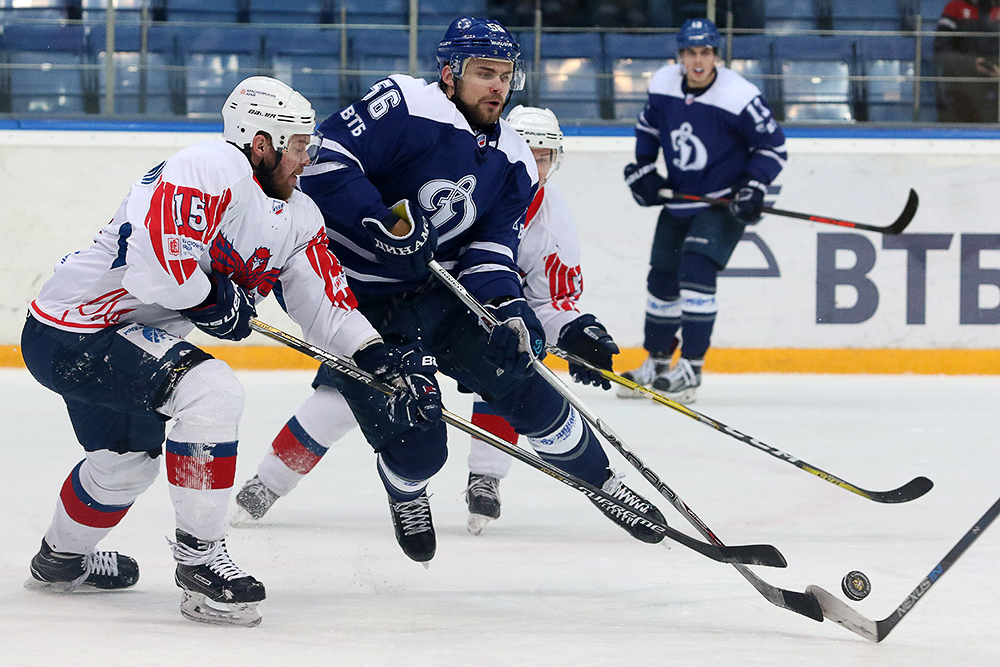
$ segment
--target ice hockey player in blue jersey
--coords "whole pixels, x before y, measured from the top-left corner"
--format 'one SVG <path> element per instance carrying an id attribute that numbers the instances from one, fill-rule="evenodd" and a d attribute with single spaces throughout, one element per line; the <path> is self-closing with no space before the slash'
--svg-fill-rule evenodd
<path id="1" fill-rule="evenodd" d="M 716 288 L 718 272 L 725 268 L 746 226 L 759 220 L 767 186 L 778 175 L 787 158 L 784 135 L 757 88 L 736 73 L 716 63 L 720 34 L 708 18 L 686 20 L 677 36 L 679 63 L 660 68 L 650 80 L 648 100 L 636 126 L 635 162 L 625 167 L 625 180 L 639 206 L 662 206 L 653 241 L 648 277 L 644 345 L 649 355 L 640 367 L 623 375 L 638 383 L 655 388 L 684 403 L 694 402 L 717 313 Z M 727 208 L 711 208 L 703 203 L 667 199 L 659 192 L 666 187 L 676 192 L 733 200 Z M 657 172 L 656 161 L 662 146 L 667 176 Z M 671 360 L 680 335 L 681 357 L 671 369 Z M 621 398 L 640 395 L 622 388 Z"/>
<path id="2" fill-rule="evenodd" d="M 299 185 L 318 204 L 325 218 L 331 248 L 342 264 L 360 309 L 388 343 L 420 342 L 436 357 L 440 370 L 484 397 L 546 460 L 655 518 L 663 516 L 614 475 L 601 444 L 579 413 L 531 369 L 532 355 L 544 354 L 544 329 L 523 296 L 516 260 L 519 237 L 539 179 L 531 151 L 518 133 L 500 117 L 511 91 L 523 87 L 524 73 L 516 40 L 500 23 L 463 16 L 451 23 L 436 53 L 440 80 L 432 83 L 399 74 L 375 83 L 362 99 L 330 117 L 317 129 L 323 138 L 317 164 L 305 169 Z M 385 419 L 384 398 L 365 386 L 321 368 L 313 384 L 316 390 L 281 431 L 272 448 L 284 467 L 305 473 L 351 425 L 349 407 L 376 454 L 376 468 L 386 489 L 397 540 L 407 557 L 426 564 L 435 554 L 436 540 L 426 488 L 430 479 L 445 463 L 447 452 L 445 424 L 423 429 L 402 427 Z M 427 263 L 434 257 L 504 324 L 488 332 L 452 292 L 429 273 Z M 282 489 L 266 489 L 254 478 L 244 488 L 242 507 L 261 515 Z M 610 510 L 605 514 L 640 540 L 659 543 L 663 537 L 631 516 L 624 518 Z M 530 340 L 530 350 L 518 343 Z"/>

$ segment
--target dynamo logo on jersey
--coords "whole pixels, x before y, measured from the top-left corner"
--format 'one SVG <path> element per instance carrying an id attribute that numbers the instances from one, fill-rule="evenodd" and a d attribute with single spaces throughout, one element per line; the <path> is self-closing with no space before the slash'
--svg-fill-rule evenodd
<path id="1" fill-rule="evenodd" d="M 461 212 L 462 217 L 457 226 L 464 228 L 472 224 L 476 220 L 477 211 L 473 197 L 477 182 L 473 175 L 467 175 L 455 182 L 445 179 L 435 179 L 424 184 L 418 191 L 418 202 L 423 210 L 432 212 L 429 219 L 439 229 L 448 223 Z"/>
<path id="2" fill-rule="evenodd" d="M 683 171 L 699 171 L 704 169 L 707 164 L 707 150 L 703 142 L 694 134 L 692 125 L 686 121 L 676 130 L 671 131 L 670 135 L 672 148 L 677 156 L 672 161 L 673 165 Z"/>

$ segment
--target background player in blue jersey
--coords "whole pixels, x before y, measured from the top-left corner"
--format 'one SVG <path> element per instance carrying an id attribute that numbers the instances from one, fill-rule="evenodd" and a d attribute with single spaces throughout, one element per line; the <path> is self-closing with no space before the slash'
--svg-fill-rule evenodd
<path id="1" fill-rule="evenodd" d="M 644 347 L 650 354 L 640 367 L 623 375 L 644 386 L 651 386 L 686 404 L 694 401 L 717 312 L 716 292 L 717 274 L 725 267 L 743 233 L 745 225 L 759 220 L 766 188 L 781 170 L 787 158 L 784 135 L 757 88 L 739 75 L 716 63 L 720 34 L 710 19 L 693 19 L 684 23 L 677 36 L 679 63 L 660 68 L 650 80 L 648 101 L 636 124 L 636 162 L 625 167 L 625 180 L 639 206 L 663 206 L 654 236 L 648 276 Z M 709 208 L 708 204 L 666 199 L 659 193 L 662 188 L 709 197 L 732 197 L 729 208 Z M 661 176 L 655 164 L 662 146 L 668 176 Z M 679 335 L 682 341 L 680 359 L 672 369 L 670 363 Z M 620 389 L 619 396 L 634 397 L 640 394 Z"/>
<path id="2" fill-rule="evenodd" d="M 537 187 L 537 171 L 529 147 L 501 115 L 510 93 L 524 85 L 518 46 L 510 32 L 494 21 L 463 17 L 452 22 L 437 50 L 440 80 L 432 83 L 397 74 L 376 83 L 364 98 L 328 118 L 319 128 L 322 143 L 317 164 L 304 170 L 300 187 L 318 203 L 326 222 L 330 246 L 342 264 L 360 309 L 388 343 L 420 342 L 437 357 L 440 370 L 483 397 L 495 413 L 505 418 L 548 462 L 602 489 L 637 509 L 660 516 L 658 511 L 620 482 L 596 436 L 574 408 L 532 370 L 532 357 L 544 353 L 545 331 L 523 296 L 516 259 L 525 213 Z M 316 390 L 278 436 L 285 461 L 309 467 L 350 425 L 343 408 L 349 407 L 376 453 L 376 467 L 387 491 L 397 540 L 409 558 L 424 563 L 434 557 L 436 541 L 426 489 L 429 480 L 443 465 L 447 456 L 445 424 L 422 429 L 403 427 L 385 418 L 385 398 L 363 385 L 322 369 L 313 383 Z M 450 290 L 430 274 L 426 264 L 434 257 L 504 324 L 487 331 Z M 609 510 L 607 515 L 643 542 L 659 542 L 663 535 Z M 243 497 L 274 498 L 256 484 Z"/>

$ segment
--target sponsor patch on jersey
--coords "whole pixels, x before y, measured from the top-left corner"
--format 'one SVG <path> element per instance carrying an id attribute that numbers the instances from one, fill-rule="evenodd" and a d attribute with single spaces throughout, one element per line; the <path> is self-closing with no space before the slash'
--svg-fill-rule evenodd
<path id="1" fill-rule="evenodd" d="M 280 215 L 283 211 L 285 206 L 285 202 L 281 200 L 272 200 L 272 213 L 276 215 Z"/>
<path id="2" fill-rule="evenodd" d="M 485 134 L 479 133 L 476 138 L 478 147 L 480 148 L 484 148 L 487 142 L 487 138 Z"/>
<path id="3" fill-rule="evenodd" d="M 162 359 L 167 352 L 181 340 L 177 337 L 164 330 L 135 323 L 122 328 L 116 333 L 157 359 Z"/>

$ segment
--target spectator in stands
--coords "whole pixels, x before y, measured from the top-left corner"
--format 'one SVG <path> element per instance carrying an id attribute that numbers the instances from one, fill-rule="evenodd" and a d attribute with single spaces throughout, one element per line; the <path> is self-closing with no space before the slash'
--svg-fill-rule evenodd
<path id="1" fill-rule="evenodd" d="M 1000 0 L 953 0 L 946 5 L 938 22 L 934 46 L 935 65 L 939 77 L 979 77 L 987 80 L 942 82 L 938 84 L 937 107 L 939 122 L 997 123 L 998 119 L 998 30 L 1000 23 Z M 980 35 L 959 35 L 968 32 L 983 33 Z"/>

